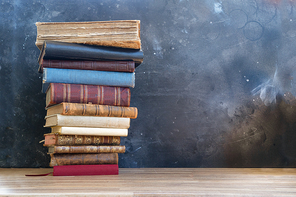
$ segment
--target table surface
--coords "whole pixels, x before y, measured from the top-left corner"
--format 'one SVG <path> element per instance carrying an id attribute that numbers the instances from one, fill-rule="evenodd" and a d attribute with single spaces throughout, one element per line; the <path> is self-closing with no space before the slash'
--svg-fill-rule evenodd
<path id="1" fill-rule="evenodd" d="M 29 177 L 25 174 L 39 174 L 51 172 L 52 168 L 0 168 L 0 195 L 5 196 L 5 195 L 30 196 L 36 195 L 41 196 L 63 196 L 67 195 L 76 196 L 201 196 L 263 196 L 296 196 L 296 169 L 292 168 L 195 168 L 119 168 L 119 175 L 95 176 L 33 176 Z"/>

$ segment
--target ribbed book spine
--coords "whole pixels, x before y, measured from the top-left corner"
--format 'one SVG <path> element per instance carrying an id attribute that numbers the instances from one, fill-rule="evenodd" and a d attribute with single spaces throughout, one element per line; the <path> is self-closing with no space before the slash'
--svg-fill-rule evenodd
<path id="1" fill-rule="evenodd" d="M 49 148 L 48 146 L 49 153 L 56 153 L 60 154 L 69 153 L 124 153 L 125 151 L 125 146 L 50 146 Z"/>

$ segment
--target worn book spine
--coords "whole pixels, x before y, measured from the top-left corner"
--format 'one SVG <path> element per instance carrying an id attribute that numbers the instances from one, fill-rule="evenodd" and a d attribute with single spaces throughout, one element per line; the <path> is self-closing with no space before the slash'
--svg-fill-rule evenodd
<path id="1" fill-rule="evenodd" d="M 72 165 L 58 166 L 54 166 L 53 169 L 53 176 L 78 176 L 97 175 L 118 175 L 119 170 L 117 164 L 103 164 L 101 165 Z"/>
<path id="2" fill-rule="evenodd" d="M 71 103 L 67 103 L 63 102 L 63 103 L 47 108 L 47 116 L 52 115 L 56 113 L 58 113 L 62 115 L 83 116 L 92 116 L 113 117 L 122 117 L 134 119 L 137 118 L 138 111 L 136 107 L 123 107 L 117 106 L 103 105 L 91 104 Z"/>
<path id="3" fill-rule="evenodd" d="M 44 127 L 62 126 L 67 127 L 84 127 L 103 128 L 113 128 L 128 129 L 130 126 L 130 118 L 113 117 L 109 117 L 89 116 L 72 116 L 56 114 L 57 115 L 46 116 L 45 118 L 46 122 Z"/>
<path id="4" fill-rule="evenodd" d="M 50 133 L 44 135 L 45 139 L 44 142 L 44 146 L 50 146 L 54 145 L 58 146 L 85 145 L 119 145 L 121 140 L 119 136 L 97 136 L 77 135 L 59 135 Z"/>
<path id="5" fill-rule="evenodd" d="M 104 105 L 118 106 L 122 106 L 129 107 L 130 105 L 130 98 L 131 96 L 129 88 L 118 87 L 104 86 L 87 85 L 71 84 L 51 83 L 47 91 L 46 96 L 46 107 L 47 107 L 64 102 L 75 103 L 88 103 Z"/>
<path id="6" fill-rule="evenodd" d="M 98 154 L 50 154 L 51 158 L 50 165 L 50 167 L 56 166 L 71 165 L 87 165 L 106 164 L 118 164 L 118 153 L 100 153 Z"/>
<path id="7" fill-rule="evenodd" d="M 75 60 L 91 60 L 100 61 L 105 60 L 112 61 L 116 60 L 117 61 L 134 61 L 136 67 L 142 63 L 144 55 L 142 51 L 137 49 L 118 48 L 114 47 L 97 46 L 91 45 L 71 43 L 51 41 L 45 41 L 44 43 L 38 59 L 39 64 L 44 59 L 52 59 Z"/>
<path id="8" fill-rule="evenodd" d="M 125 146 L 89 146 L 85 145 L 87 146 L 52 146 L 48 147 L 48 153 L 52 154 L 52 153 L 56 154 L 69 153 L 124 153 L 125 151 Z"/>
<path id="9" fill-rule="evenodd" d="M 64 83 L 75 84 L 98 85 L 110 86 L 123 87 L 132 87 L 132 89 L 135 85 L 135 73 L 122 72 L 100 71 L 85 70 L 69 69 L 46 68 L 44 68 L 43 71 L 43 83 Z"/>
<path id="10" fill-rule="evenodd" d="M 61 127 L 57 126 L 55 127 L 51 127 L 51 133 L 54 133 L 62 135 L 83 135 L 102 136 L 117 136 L 126 137 L 128 134 L 128 129 L 107 128 L 98 128 L 80 127 Z"/>
<path id="11" fill-rule="evenodd" d="M 131 61 L 85 61 L 65 60 L 61 60 L 43 59 L 41 63 L 38 70 L 41 74 L 43 72 L 43 68 L 53 68 L 68 69 L 89 70 L 106 71 L 127 72 L 134 72 L 135 70 L 135 62 Z"/>

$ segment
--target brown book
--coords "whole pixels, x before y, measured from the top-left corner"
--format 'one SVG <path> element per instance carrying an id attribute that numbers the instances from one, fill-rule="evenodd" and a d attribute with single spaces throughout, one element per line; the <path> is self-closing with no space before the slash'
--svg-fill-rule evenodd
<path id="1" fill-rule="evenodd" d="M 49 146 L 48 149 L 48 153 L 51 154 L 56 153 L 60 154 L 65 153 L 124 153 L 125 151 L 125 146 L 91 146 L 85 145 L 87 146 Z"/>
<path id="2" fill-rule="evenodd" d="M 104 105 L 118 106 L 122 106 L 129 107 L 130 105 L 130 99 L 131 95 L 130 92 L 130 88 L 124 87 L 113 87 L 109 86 L 91 85 L 70 84 L 56 83 L 50 83 L 46 93 L 46 107 L 47 107 L 64 102 L 75 103 L 88 103 Z"/>
<path id="3" fill-rule="evenodd" d="M 35 44 L 41 50 L 44 41 L 56 41 L 74 43 L 79 43 L 93 45 L 109 46 L 116 47 L 137 49 L 141 49 L 140 30 L 140 20 L 119 20 L 117 21 L 101 21 L 79 22 L 36 22 L 37 30 L 37 36 Z"/>
<path id="4" fill-rule="evenodd" d="M 106 164 L 118 164 L 118 153 L 100 153 L 98 154 L 50 154 L 51 158 L 50 165 L 50 167 L 56 166 L 69 165 L 87 165 Z"/>
<path id="5" fill-rule="evenodd" d="M 76 135 L 59 135 L 52 133 L 47 133 L 49 134 L 44 134 L 45 139 L 44 142 L 44 146 L 54 146 L 52 145 L 61 146 L 81 145 L 119 145 L 120 143 L 120 137 L 116 136 L 96 136 Z"/>
<path id="6" fill-rule="evenodd" d="M 69 69 L 88 70 L 107 71 L 128 72 L 134 72 L 135 70 L 135 62 L 131 61 L 86 61 L 66 60 L 61 60 L 45 59 L 41 59 L 41 62 L 39 62 L 40 66 L 38 71 L 41 73 L 43 72 L 43 68 L 54 68 Z"/>
<path id="7" fill-rule="evenodd" d="M 47 116 L 49 116 L 57 114 L 65 115 L 80 116 L 92 116 L 113 117 L 121 117 L 134 119 L 137 118 L 138 111 L 136 107 L 122 107 L 118 106 L 102 105 L 93 104 L 71 103 L 66 103 L 64 102 L 47 108 Z"/>

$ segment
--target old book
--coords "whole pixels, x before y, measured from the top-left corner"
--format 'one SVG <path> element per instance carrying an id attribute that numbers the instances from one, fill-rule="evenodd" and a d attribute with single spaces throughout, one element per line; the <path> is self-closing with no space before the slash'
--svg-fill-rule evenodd
<path id="1" fill-rule="evenodd" d="M 50 163 L 50 167 L 56 166 L 71 165 L 87 165 L 106 164 L 118 164 L 118 153 L 100 153 L 98 154 L 50 154 L 51 158 Z"/>
<path id="2" fill-rule="evenodd" d="M 141 48 L 140 31 L 140 20 L 119 20 L 115 21 L 100 21 L 78 22 L 36 22 L 37 31 L 36 46 L 41 50 L 43 42 L 47 40 L 62 41 L 62 42 L 79 43 L 96 45 L 109 46 L 140 49 Z"/>
<path id="3" fill-rule="evenodd" d="M 88 85 L 72 84 L 50 83 L 49 87 L 46 93 L 46 107 L 47 107 L 64 102 L 75 103 L 88 103 L 104 105 L 118 106 L 122 106 L 129 107 L 130 105 L 130 98 L 131 96 L 129 88 L 118 87 L 104 86 Z"/>
<path id="4" fill-rule="evenodd" d="M 84 146 L 49 146 L 48 149 L 48 153 L 51 154 L 55 154 L 72 153 L 124 153 L 125 151 L 125 146 L 94 146 L 86 145 Z"/>
<path id="5" fill-rule="evenodd" d="M 54 166 L 53 169 L 53 176 L 78 176 L 97 175 L 118 175 L 119 170 L 117 164 L 103 164 L 101 165 L 72 165 L 58 166 Z"/>
<path id="6" fill-rule="evenodd" d="M 126 137 L 128 134 L 128 129 L 124 129 L 108 128 L 99 128 L 81 127 L 61 127 L 57 126 L 55 127 L 51 127 L 51 133 L 55 133 L 61 135 L 82 135 L 101 136 L 117 136 Z"/>
<path id="7" fill-rule="evenodd" d="M 102 105 L 92 104 L 72 103 L 68 103 L 64 102 L 50 107 L 46 109 L 47 111 L 47 116 L 54 115 L 54 114 L 83 116 L 93 116 L 112 117 L 122 117 L 134 119 L 137 118 L 138 111 L 136 107 L 122 107 L 118 106 Z"/>
<path id="8" fill-rule="evenodd" d="M 106 60 L 111 61 L 134 61 L 136 67 L 142 63 L 144 55 L 142 51 L 137 49 L 117 48 L 113 47 L 97 46 L 81 44 L 70 43 L 62 42 L 49 41 L 45 41 L 44 43 L 38 59 L 39 65 L 45 59 L 51 59 L 74 60 L 89 60 L 102 61 Z"/>
<path id="9" fill-rule="evenodd" d="M 85 145 L 120 145 L 120 141 L 121 141 L 119 136 L 98 136 L 78 135 L 60 135 L 53 133 L 46 133 L 48 134 L 44 134 L 44 146 L 51 146 L 55 145 L 58 146 Z"/>
<path id="10" fill-rule="evenodd" d="M 56 115 L 46 116 L 45 118 L 46 122 L 44 126 L 45 127 L 63 126 L 66 127 L 84 127 L 103 128 L 113 128 L 128 129 L 130 126 L 130 118 L 113 117 L 109 117 L 89 116 L 74 116 L 66 115 L 54 114 Z"/>
<path id="11" fill-rule="evenodd" d="M 131 61 L 84 61 L 68 60 L 64 60 L 42 59 L 38 70 L 41 74 L 43 72 L 43 68 L 52 68 L 69 69 L 90 70 L 106 71 L 127 72 L 134 72 L 135 70 L 135 62 Z"/>

